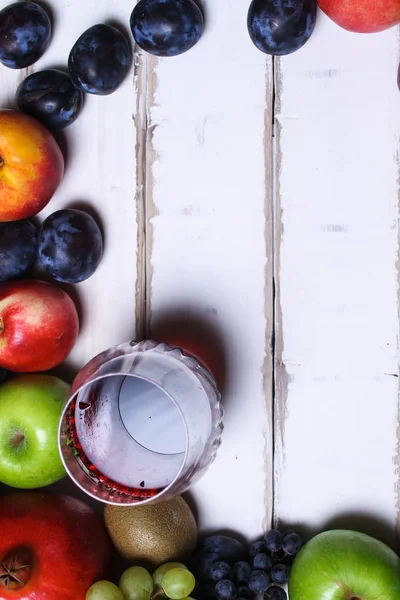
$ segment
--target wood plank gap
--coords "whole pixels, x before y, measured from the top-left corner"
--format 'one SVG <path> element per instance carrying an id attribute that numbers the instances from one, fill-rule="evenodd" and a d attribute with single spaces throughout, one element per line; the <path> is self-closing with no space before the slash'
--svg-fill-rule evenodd
<path id="1" fill-rule="evenodd" d="M 276 234 L 275 217 L 275 171 L 274 167 L 275 163 L 275 119 L 276 107 L 275 109 L 276 95 L 275 90 L 276 84 L 275 79 L 276 57 L 272 55 L 271 69 L 272 67 L 272 89 L 271 112 L 271 143 L 270 166 L 270 194 L 271 216 L 272 223 L 271 228 L 271 240 L 272 274 L 271 278 L 272 284 L 272 321 L 271 344 L 271 360 L 272 378 L 271 401 L 271 425 L 272 438 L 271 442 L 272 446 L 271 459 L 271 509 L 270 526 L 275 527 L 275 448 L 275 403 L 276 395 L 275 391 L 276 385 L 275 359 L 276 349 L 276 295 L 275 266 L 275 238 Z"/>
<path id="2" fill-rule="evenodd" d="M 144 332 L 147 337 L 151 338 L 151 290 L 153 273 L 152 260 L 153 236 L 153 227 L 152 220 L 157 213 L 157 210 L 154 202 L 153 193 L 154 186 L 153 169 L 154 162 L 157 160 L 157 154 L 153 142 L 153 136 L 156 126 L 151 124 L 151 110 L 155 102 L 155 94 L 157 86 L 157 76 L 156 71 L 158 60 L 155 56 L 148 55 L 147 60 L 146 85 L 146 140 L 145 163 L 145 201 L 144 205 L 145 209 L 145 221 L 144 225 L 145 229 L 145 283 Z"/>
<path id="3" fill-rule="evenodd" d="M 265 455 L 266 491 L 266 506 L 265 519 L 263 525 L 265 531 L 272 526 L 274 510 L 274 416 L 275 378 L 274 356 L 275 352 L 275 296 L 274 271 L 275 267 L 274 248 L 275 244 L 274 219 L 274 119 L 275 112 L 274 103 L 275 88 L 274 77 L 274 56 L 271 60 L 267 58 L 265 75 L 266 85 L 265 112 L 264 150 L 265 158 L 265 247 L 266 255 L 265 278 L 265 305 L 266 327 L 266 338 L 264 372 L 264 387 L 266 402 L 266 409 L 271 439 L 266 441 Z"/>
<path id="4" fill-rule="evenodd" d="M 146 115 L 147 105 L 147 56 L 141 51 L 135 53 L 134 76 L 134 83 L 136 99 L 136 111 L 133 117 L 135 122 L 136 138 L 136 181 L 137 233 L 137 266 L 136 303 L 136 339 L 143 339 L 146 333 L 146 219 L 146 153 L 147 131 L 147 119 Z"/>
<path id="5" fill-rule="evenodd" d="M 274 439 L 273 462 L 273 490 L 274 494 L 273 505 L 273 523 L 276 528 L 280 526 L 279 518 L 276 511 L 276 507 L 279 493 L 276 483 L 279 475 L 277 470 L 282 462 L 278 457 L 284 457 L 284 431 L 286 416 L 286 405 L 288 390 L 288 376 L 283 359 L 283 349 L 284 345 L 282 323 L 282 314 L 280 288 L 280 248 L 283 235 L 283 227 L 280 191 L 281 159 L 282 161 L 280 142 L 281 123 L 275 120 L 275 115 L 281 112 L 281 92 L 282 81 L 280 57 L 274 57 L 274 147 L 273 190 L 274 222 L 273 248 L 274 266 L 274 328 L 273 363 L 274 377 L 273 402 L 273 425 Z"/>

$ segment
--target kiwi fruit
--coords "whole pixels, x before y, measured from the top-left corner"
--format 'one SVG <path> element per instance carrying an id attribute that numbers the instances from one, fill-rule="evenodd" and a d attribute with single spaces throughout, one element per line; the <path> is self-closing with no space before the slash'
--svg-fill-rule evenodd
<path id="1" fill-rule="evenodd" d="M 105 523 L 111 539 L 117 550 L 122 556 L 133 564 L 140 564 L 149 568 L 155 568 L 164 563 L 186 559 L 194 551 L 197 541 L 197 526 L 193 513 L 183 498 L 179 496 L 165 502 L 126 507 L 111 505 L 106 505 L 104 515 Z"/>

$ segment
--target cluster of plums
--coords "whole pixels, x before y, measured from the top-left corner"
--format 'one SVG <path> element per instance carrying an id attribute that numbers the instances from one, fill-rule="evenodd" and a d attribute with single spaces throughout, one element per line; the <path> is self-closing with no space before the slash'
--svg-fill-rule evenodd
<path id="1" fill-rule="evenodd" d="M 42 268 L 55 280 L 64 283 L 77 283 L 87 279 L 95 272 L 101 260 L 103 249 L 103 243 L 101 231 L 95 220 L 85 211 L 74 209 L 62 209 L 53 213 L 46 218 L 38 230 L 34 224 L 28 219 L 0 223 L 0 256 L 1 260 L 0 275 L 0 282 L 27 276 L 38 259 Z"/>
<path id="2" fill-rule="evenodd" d="M 115 91 L 123 81 L 131 66 L 131 48 L 129 40 L 116 28 L 107 24 L 96 24 L 85 31 L 73 45 L 68 58 L 68 72 L 52 69 L 39 71 L 27 77 L 18 88 L 16 95 L 16 102 L 19 109 L 40 121 L 51 130 L 59 130 L 73 123 L 79 115 L 83 106 L 84 93 L 106 95 Z M 44 53 L 50 45 L 52 30 L 50 18 L 44 9 L 33 1 L 23 1 L 10 4 L 0 11 L 0 61 L 7 67 L 17 69 L 25 68 L 35 63 Z"/>
<path id="3" fill-rule="evenodd" d="M 140 0 L 133 10 L 130 22 L 132 33 L 137 44 L 146 51 L 157 56 L 175 56 L 188 50 L 197 43 L 203 33 L 204 21 L 198 0 Z M 248 31 L 251 39 L 257 48 L 265 53 L 273 55 L 285 55 L 298 50 L 311 36 L 316 20 L 317 0 L 252 0 L 248 13 Z"/>
<path id="4" fill-rule="evenodd" d="M 132 60 L 131 44 L 124 34 L 112 25 L 100 23 L 94 25 L 82 33 L 71 49 L 68 59 L 68 73 L 55 69 L 47 69 L 29 75 L 19 86 L 15 99 L 20 110 L 31 115 L 52 130 L 62 129 L 74 122 L 82 110 L 85 93 L 100 95 L 111 94 L 118 88 L 129 72 Z M 130 26 L 136 44 L 148 53 L 162 57 L 179 55 L 193 47 L 199 41 L 204 29 L 204 18 L 198 0 L 140 0 L 133 9 L 130 19 Z M 316 16 L 317 0 L 253 0 L 248 11 L 248 29 L 250 37 L 258 49 L 266 53 L 276 55 L 288 54 L 300 48 L 310 37 L 314 28 Z M 31 1 L 21 1 L 9 5 L 0 11 L 0 62 L 7 67 L 17 69 L 25 68 L 35 63 L 44 53 L 50 45 L 52 29 L 50 17 L 41 6 Z"/>

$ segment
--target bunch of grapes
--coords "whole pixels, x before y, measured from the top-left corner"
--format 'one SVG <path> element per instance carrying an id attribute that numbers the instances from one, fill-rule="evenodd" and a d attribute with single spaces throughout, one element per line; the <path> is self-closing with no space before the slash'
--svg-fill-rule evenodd
<path id="1" fill-rule="evenodd" d="M 206 600 L 251 600 L 256 596 L 263 594 L 265 600 L 287 600 L 287 594 L 283 586 L 288 582 L 291 562 L 302 546 L 302 538 L 298 533 L 292 532 L 284 534 L 273 528 L 265 534 L 262 540 L 257 541 L 249 547 L 247 558 L 234 563 L 230 560 L 219 560 L 210 565 L 208 572 L 208 580 L 204 585 L 200 595 Z"/>
<path id="2" fill-rule="evenodd" d="M 171 562 L 162 565 L 156 569 L 152 575 L 145 568 L 138 566 L 134 566 L 125 570 L 120 579 L 118 586 L 109 581 L 99 581 L 93 584 L 89 589 L 86 596 L 86 600 L 164 600 L 168 598 L 171 600 L 191 600 L 190 595 L 194 589 L 196 584 L 195 577 L 183 563 Z"/>

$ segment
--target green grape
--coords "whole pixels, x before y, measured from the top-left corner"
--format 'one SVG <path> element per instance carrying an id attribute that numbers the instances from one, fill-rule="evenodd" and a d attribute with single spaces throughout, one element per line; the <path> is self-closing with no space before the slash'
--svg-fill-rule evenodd
<path id="1" fill-rule="evenodd" d="M 117 586 L 109 581 L 102 580 L 93 584 L 89 589 L 86 595 L 86 600 L 125 600 L 121 592 Z"/>
<path id="2" fill-rule="evenodd" d="M 195 587 L 195 578 L 189 570 L 182 568 L 174 568 L 169 570 L 163 575 L 161 585 L 166 595 L 172 600 L 181 600 L 189 596 Z"/>
<path id="3" fill-rule="evenodd" d="M 161 586 L 161 581 L 164 574 L 165 573 L 169 570 L 175 568 L 182 568 L 187 570 L 187 568 L 183 563 L 175 562 L 168 562 L 158 567 L 153 573 L 152 578 L 153 576 L 154 585 L 157 586 Z"/>
<path id="4" fill-rule="evenodd" d="M 120 579 L 119 586 L 125 600 L 149 600 L 154 588 L 154 585 L 152 577 L 148 571 L 144 568 L 139 566 L 134 566 L 125 570 Z"/>

